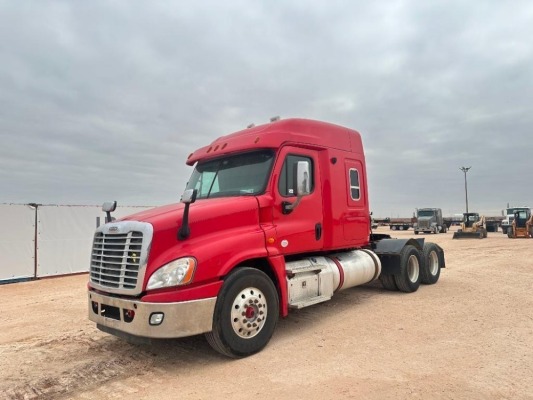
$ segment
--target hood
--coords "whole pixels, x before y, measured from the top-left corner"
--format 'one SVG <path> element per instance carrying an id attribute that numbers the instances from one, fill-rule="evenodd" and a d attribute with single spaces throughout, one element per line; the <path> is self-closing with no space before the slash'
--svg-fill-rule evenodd
<path id="1" fill-rule="evenodd" d="M 191 228 L 191 235 L 197 236 L 198 232 L 193 231 L 194 225 L 202 225 L 201 232 L 205 231 L 204 225 L 212 223 L 216 220 L 224 219 L 224 225 L 225 229 L 245 223 L 246 224 L 255 222 L 259 225 L 258 216 L 258 206 L 257 199 L 252 196 L 243 196 L 239 197 L 204 199 L 198 200 L 190 205 L 189 212 L 189 224 Z M 137 221 L 150 223 L 154 227 L 154 231 L 170 229 L 174 228 L 177 229 L 181 226 L 185 205 L 181 203 L 177 203 L 146 210 L 120 219 L 120 221 Z M 215 230 L 220 224 L 209 226 L 209 231 Z M 241 218 L 245 218 L 244 222 Z"/>
<path id="2" fill-rule="evenodd" d="M 119 219 L 119 221 L 130 221 L 147 222 L 153 225 L 157 220 L 171 218 L 175 216 L 183 214 L 184 205 L 180 203 L 176 203 L 146 210 L 133 214 L 127 216 L 123 218 Z"/>

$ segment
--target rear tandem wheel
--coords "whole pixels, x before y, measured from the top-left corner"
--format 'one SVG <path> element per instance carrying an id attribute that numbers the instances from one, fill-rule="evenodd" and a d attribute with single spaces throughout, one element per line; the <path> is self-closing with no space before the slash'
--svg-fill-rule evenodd
<path id="1" fill-rule="evenodd" d="M 439 259 L 438 250 L 437 246 L 433 243 L 428 242 L 424 244 L 422 255 L 422 267 L 420 272 L 421 276 L 421 282 L 425 284 L 435 284 L 439 280 L 440 274 L 440 264 Z"/>
<path id="2" fill-rule="evenodd" d="M 394 280 L 399 290 L 406 293 L 415 292 L 419 288 L 421 280 L 420 269 L 421 263 L 421 256 L 419 250 L 412 245 L 406 245 L 402 250 L 400 254 L 400 273 L 394 276 Z"/>

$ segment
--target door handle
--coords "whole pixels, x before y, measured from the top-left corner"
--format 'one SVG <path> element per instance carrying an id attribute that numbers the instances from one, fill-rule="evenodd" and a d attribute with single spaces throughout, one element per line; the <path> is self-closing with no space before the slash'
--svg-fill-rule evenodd
<path id="1" fill-rule="evenodd" d="M 322 233 L 322 227 L 321 223 L 317 223 L 315 226 L 315 237 L 317 241 L 321 239 Z"/>

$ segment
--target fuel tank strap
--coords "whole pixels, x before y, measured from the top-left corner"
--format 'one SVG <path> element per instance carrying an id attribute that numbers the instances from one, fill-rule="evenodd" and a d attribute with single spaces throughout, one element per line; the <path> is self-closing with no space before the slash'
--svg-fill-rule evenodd
<path id="1" fill-rule="evenodd" d="M 337 267 L 339 271 L 339 283 L 338 287 L 334 290 L 334 293 L 338 291 L 339 289 L 343 287 L 344 281 L 344 271 L 339 261 L 336 257 L 325 257 L 327 258 L 334 262 Z"/>

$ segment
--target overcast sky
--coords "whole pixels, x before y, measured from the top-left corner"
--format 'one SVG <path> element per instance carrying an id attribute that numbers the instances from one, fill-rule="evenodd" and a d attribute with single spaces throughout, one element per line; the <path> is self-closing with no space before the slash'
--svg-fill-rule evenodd
<path id="1" fill-rule="evenodd" d="M 189 153 L 224 134 L 268 121 L 271 116 L 311 118 L 344 125 L 361 131 L 367 158 L 371 208 L 376 216 L 410 216 L 416 207 L 441 207 L 445 216 L 465 211 L 464 175 L 460 166 L 472 167 L 467 175 L 469 210 L 497 216 L 507 204 L 533 206 L 533 6 L 532 1 L 294 1 L 263 1 L 241 0 L 209 1 L 0 1 L 0 203 L 97 204 L 114 199 L 123 205 L 161 205 L 178 201 L 192 170 L 183 163 Z"/>

